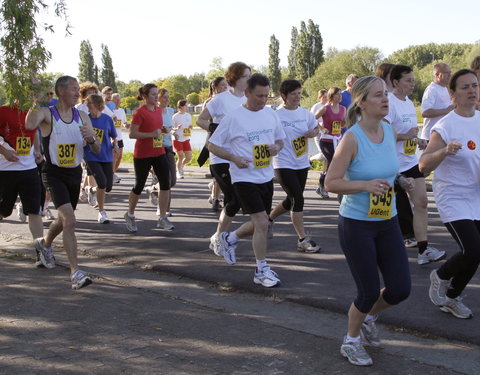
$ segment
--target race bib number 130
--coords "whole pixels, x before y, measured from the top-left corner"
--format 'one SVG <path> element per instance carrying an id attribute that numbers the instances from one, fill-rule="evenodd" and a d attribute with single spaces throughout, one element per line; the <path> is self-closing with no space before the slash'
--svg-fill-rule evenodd
<path id="1" fill-rule="evenodd" d="M 58 144 L 57 147 L 57 154 L 58 166 L 63 167 L 73 167 L 77 165 L 76 160 L 76 147 L 77 145 L 73 143 L 74 144 Z"/>
<path id="2" fill-rule="evenodd" d="M 16 150 L 17 154 L 22 156 L 26 156 L 30 154 L 31 146 L 31 141 L 30 137 L 17 137 L 16 140 Z"/>
<path id="3" fill-rule="evenodd" d="M 253 145 L 253 160 L 254 168 L 264 168 L 270 166 L 270 164 L 271 158 L 270 153 L 267 148 L 267 144 L 261 144 L 257 145 Z"/>
<path id="4" fill-rule="evenodd" d="M 384 219 L 390 219 L 392 216 L 393 189 L 394 187 L 390 187 L 386 193 L 381 196 L 377 196 L 370 193 L 369 200 L 370 198 L 370 204 L 369 208 L 368 217 Z"/>

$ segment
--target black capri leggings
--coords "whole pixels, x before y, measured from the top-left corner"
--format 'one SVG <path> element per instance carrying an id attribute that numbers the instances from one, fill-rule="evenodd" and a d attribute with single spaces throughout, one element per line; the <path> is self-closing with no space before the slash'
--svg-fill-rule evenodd
<path id="1" fill-rule="evenodd" d="M 107 190 L 105 191 L 109 193 L 112 189 L 113 183 L 113 162 L 105 162 L 87 161 L 87 167 L 95 179 L 98 188 Z"/>
<path id="2" fill-rule="evenodd" d="M 450 298 L 456 298 L 461 294 L 475 273 L 479 266 L 480 262 L 480 221 L 474 220 L 465 220 L 467 219 L 444 223 L 447 228 L 460 247 L 461 251 L 448 259 L 437 271 L 439 277 L 444 280 L 452 279 L 451 284 L 446 294 Z"/>
<path id="3" fill-rule="evenodd" d="M 383 293 L 383 299 L 390 305 L 398 304 L 409 296 L 411 288 L 411 283 L 408 260 L 398 222 L 397 216 L 389 220 L 377 221 L 370 221 L 356 220 L 340 216 L 338 228 L 340 244 L 344 253 L 353 277 L 357 286 L 357 296 L 353 303 L 361 313 L 368 313 L 380 296 L 380 285 L 379 269 L 383 277 L 385 289 Z"/>
<path id="4" fill-rule="evenodd" d="M 328 142 L 320 140 L 319 145 L 320 143 L 320 148 L 323 154 L 327 160 L 327 170 L 333 158 L 334 153 L 334 149 L 333 142 Z M 323 188 L 325 180 L 326 176 L 326 172 L 320 174 L 319 183 Z"/>
<path id="5" fill-rule="evenodd" d="M 220 188 L 224 195 L 224 209 L 227 216 L 233 217 L 237 214 L 240 209 L 240 204 L 238 198 L 237 198 L 231 181 L 231 177 L 229 171 L 229 163 L 221 163 L 217 164 L 210 165 L 210 170 L 212 175 L 218 183 Z"/>
<path id="6" fill-rule="evenodd" d="M 275 169 L 275 175 L 279 183 L 287 195 L 286 199 L 282 201 L 282 206 L 288 211 L 299 212 L 303 212 L 304 202 L 303 194 L 308 174 L 308 168 L 297 170 L 285 168 Z"/>
<path id="7" fill-rule="evenodd" d="M 160 189 L 166 191 L 170 190 L 170 185 L 169 168 L 167 158 L 165 154 L 156 157 L 142 158 L 134 158 L 135 184 L 133 188 L 132 187 L 132 192 L 137 195 L 140 195 L 144 187 L 149 174 L 150 169 L 153 168 L 156 175 L 159 181 Z"/>

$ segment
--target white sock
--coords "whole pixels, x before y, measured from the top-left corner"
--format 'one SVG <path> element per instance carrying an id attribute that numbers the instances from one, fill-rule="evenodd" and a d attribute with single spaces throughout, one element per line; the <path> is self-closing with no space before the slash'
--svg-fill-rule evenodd
<path id="1" fill-rule="evenodd" d="M 128 213 L 128 216 L 131 218 L 135 218 L 135 215 L 133 214 Z"/>
<path id="2" fill-rule="evenodd" d="M 239 240 L 239 239 L 235 231 L 234 232 L 230 232 L 228 236 L 228 241 L 230 244 L 234 244 L 238 242 Z"/>
<path id="3" fill-rule="evenodd" d="M 376 320 L 378 315 L 373 315 L 367 314 L 367 315 L 364 320 L 366 322 L 373 321 L 371 320 L 375 321 Z"/>
<path id="4" fill-rule="evenodd" d="M 264 260 L 256 260 L 257 268 L 258 271 L 260 271 L 264 268 L 268 266 L 267 262 L 264 258 Z"/>
<path id="5" fill-rule="evenodd" d="M 361 338 L 361 336 L 360 335 L 356 337 L 352 337 L 347 334 L 345 340 L 345 342 L 359 342 Z"/>

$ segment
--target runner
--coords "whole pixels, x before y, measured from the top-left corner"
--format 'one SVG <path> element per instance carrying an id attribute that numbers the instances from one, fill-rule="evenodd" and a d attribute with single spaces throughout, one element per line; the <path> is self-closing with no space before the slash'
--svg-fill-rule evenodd
<path id="1" fill-rule="evenodd" d="M 455 73 L 450 79 L 449 90 L 456 108 L 440 120 L 433 126 L 430 136 L 430 141 L 420 160 L 420 170 L 424 173 L 428 174 L 435 170 L 433 181 L 433 190 L 440 217 L 450 233 L 462 250 L 451 257 L 437 270 L 433 270 L 430 275 L 431 283 L 429 293 L 431 301 L 443 311 L 463 319 L 471 318 L 474 314 L 462 301 L 462 293 L 476 272 L 480 263 L 480 155 L 480 112 L 475 110 L 479 97 L 478 79 L 472 70 L 463 69 Z"/>
<path id="2" fill-rule="evenodd" d="M 271 210 L 273 191 L 273 167 L 270 160 L 282 149 L 285 135 L 278 117 L 272 109 L 265 106 L 268 98 L 270 85 L 267 77 L 260 74 L 253 74 L 248 81 L 246 92 L 247 100 L 245 104 L 231 111 L 221 122 L 217 130 L 210 139 L 209 150 L 214 154 L 231 162 L 231 175 L 234 188 L 241 205 L 245 213 L 250 215 L 250 221 L 242 225 L 234 232 L 223 232 L 220 236 L 220 251 L 228 264 L 236 264 L 235 250 L 239 239 L 253 235 L 252 244 L 257 266 L 254 276 L 254 283 L 268 287 L 272 287 L 281 283 L 279 277 L 268 265 L 266 260 L 267 246 L 268 214 Z"/>
<path id="3" fill-rule="evenodd" d="M 406 299 L 410 292 L 411 285 L 408 260 L 397 221 L 393 190 L 393 184 L 399 168 L 399 163 L 395 151 L 396 143 L 395 132 L 383 119 L 388 113 L 388 99 L 386 85 L 379 77 L 368 76 L 358 79 L 353 87 L 352 94 L 353 101 L 348 111 L 347 122 L 348 130 L 336 151 L 326 179 L 327 190 L 345 195 L 340 205 L 339 232 L 339 240 L 357 287 L 357 295 L 348 312 L 348 331 L 343 341 L 340 352 L 350 363 L 360 366 L 372 366 L 373 362 L 363 345 L 381 346 L 375 322 L 381 311 Z M 380 280 L 379 269 L 383 277 L 383 290 Z"/>
<path id="4" fill-rule="evenodd" d="M 397 133 L 397 153 L 400 164 L 400 172 L 406 177 L 410 177 L 415 179 L 415 184 L 412 190 L 408 194 L 413 205 L 413 227 L 416 240 L 418 244 L 418 256 L 417 263 L 421 265 L 440 260 L 445 258 L 446 253 L 428 245 L 427 233 L 428 217 L 427 203 L 428 202 L 424 175 L 419 171 L 418 164 L 418 159 L 416 155 L 418 130 L 416 112 L 414 105 L 407 95 L 412 95 L 414 88 L 414 73 L 410 67 L 403 65 L 395 65 L 392 69 L 391 74 L 391 78 L 394 89 L 392 93 L 389 93 L 389 112 L 386 119 L 393 127 Z"/>
<path id="5" fill-rule="evenodd" d="M 327 89 L 321 89 L 318 93 L 318 102 L 311 107 L 310 111 L 315 117 L 318 122 L 318 124 L 322 125 L 323 121 L 322 117 L 318 114 L 321 109 L 328 103 L 327 96 Z M 314 139 L 315 144 L 318 150 L 318 153 L 310 157 L 310 163 L 316 160 L 323 162 L 323 168 L 322 172 L 326 172 L 326 159 L 322 153 L 320 146 L 321 133 L 320 131 Z"/>
<path id="6" fill-rule="evenodd" d="M 173 142 L 173 146 L 178 158 L 177 163 L 177 179 L 184 179 L 184 166 L 189 163 L 192 157 L 192 151 L 190 143 L 191 133 L 193 127 L 192 124 L 192 116 L 187 111 L 187 100 L 183 99 L 177 102 L 178 113 L 174 114 L 172 119 L 173 125 L 172 131 L 175 138 Z"/>
<path id="7" fill-rule="evenodd" d="M 217 125 L 231 111 L 239 107 L 246 102 L 245 91 L 251 72 L 251 68 L 242 62 L 235 62 L 228 67 L 225 78 L 231 89 L 217 95 L 209 102 L 197 119 L 197 125 L 213 134 Z M 227 231 L 232 223 L 233 218 L 240 209 L 240 205 L 235 195 L 229 170 L 230 166 L 230 162 L 215 155 L 210 153 L 210 170 L 215 179 L 218 183 L 224 195 L 224 207 L 220 215 L 216 231 L 210 238 L 210 248 L 216 255 L 221 256 L 219 245 L 219 237 L 220 233 Z M 214 120 L 210 127 L 210 119 Z"/>
<path id="8" fill-rule="evenodd" d="M 271 233 L 268 237 L 273 237 L 273 221 L 283 213 L 290 211 L 291 220 L 298 238 L 297 247 L 298 252 L 315 253 L 320 251 L 320 247 L 305 233 L 303 215 L 304 198 L 303 194 L 310 166 L 308 158 L 308 139 L 316 136 L 319 131 L 314 115 L 306 109 L 299 107 L 302 89 L 300 82 L 296 80 L 286 80 L 281 83 L 279 91 L 284 102 L 284 106 L 276 112 L 280 120 L 286 135 L 284 148 L 273 158 L 275 177 L 287 194 L 286 198 L 273 209 L 269 216 L 270 223 L 269 228 Z"/>
<path id="9" fill-rule="evenodd" d="M 124 145 L 122 133 L 123 129 L 129 129 L 129 125 L 127 121 L 127 117 L 124 109 L 120 107 L 120 94 L 114 93 L 112 96 L 112 101 L 115 105 L 115 108 L 113 110 L 113 117 L 117 131 L 117 137 L 118 151 L 113 154 L 114 159 L 113 168 L 113 183 L 120 183 L 121 179 L 115 173 L 118 169 L 122 159 Z"/>
<path id="10" fill-rule="evenodd" d="M 84 147 L 84 158 L 91 173 L 95 179 L 97 186 L 94 188 L 97 199 L 98 209 L 98 216 L 97 220 L 99 223 L 106 224 L 110 222 L 104 207 L 106 192 L 111 192 L 113 181 L 113 156 L 112 151 L 118 154 L 117 133 L 112 118 L 102 112 L 104 108 L 104 102 L 102 96 L 96 94 L 88 95 L 86 102 L 89 110 L 89 116 L 101 149 L 99 153 L 94 153 L 90 151 L 88 145 Z"/>
<path id="11" fill-rule="evenodd" d="M 170 192 L 170 184 L 168 163 L 163 144 L 163 124 L 162 109 L 157 106 L 158 90 L 156 85 L 150 83 L 140 87 L 137 99 L 144 101 L 144 104 L 134 112 L 130 132 L 130 138 L 136 139 L 134 153 L 135 185 L 129 195 L 129 204 L 128 211 L 124 216 L 126 223 L 126 227 L 129 232 L 137 232 L 138 228 L 136 222 L 134 213 L 141 193 L 145 185 L 150 169 L 153 168 L 159 181 L 160 187 L 158 206 L 160 213 L 157 225 L 157 228 L 168 230 L 173 230 L 174 226 L 169 220 L 166 215 Z"/>
<path id="12" fill-rule="evenodd" d="M 104 100 L 105 106 L 106 107 L 111 111 L 112 111 L 112 113 L 115 108 L 115 104 L 112 99 L 113 93 L 113 89 L 109 86 L 105 86 L 102 90 L 102 95 Z"/>
<path id="13" fill-rule="evenodd" d="M 317 116 L 322 117 L 322 121 L 323 123 L 321 128 L 322 134 L 320 142 L 321 151 L 327 160 L 325 170 L 321 175 L 319 181 L 319 185 L 316 191 L 324 200 L 329 198 L 328 192 L 324 186 L 324 181 L 336 147 L 342 134 L 342 129 L 345 123 L 346 108 L 339 104 L 342 99 L 342 94 L 340 88 L 336 87 L 331 87 L 327 93 L 327 97 L 328 103 L 321 109 L 317 112 Z"/>
<path id="14" fill-rule="evenodd" d="M 47 108 L 36 108 L 29 111 L 26 121 L 26 128 L 32 130 L 40 127 L 42 132 L 46 163 L 42 177 L 45 184 L 51 193 L 55 207 L 58 212 L 58 218 L 52 222 L 46 236 L 35 240 L 35 247 L 40 253 L 40 259 L 46 268 L 55 268 L 55 262 L 52 247 L 53 240 L 63 231 L 63 244 L 70 264 L 72 288 L 79 289 L 92 283 L 91 278 L 78 268 L 77 257 L 77 245 L 75 233 L 75 210 L 79 196 L 82 173 L 80 163 L 83 157 L 83 148 L 86 143 L 94 153 L 100 152 L 100 144 L 96 138 L 92 125 L 87 115 L 73 107 L 79 98 L 79 85 L 75 78 L 68 76 L 61 76 L 55 84 L 55 92 L 59 99 L 55 107 Z"/>

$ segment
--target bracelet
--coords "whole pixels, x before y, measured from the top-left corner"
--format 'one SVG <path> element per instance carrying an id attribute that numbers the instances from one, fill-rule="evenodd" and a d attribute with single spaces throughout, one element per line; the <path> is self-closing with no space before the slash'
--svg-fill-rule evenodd
<path id="1" fill-rule="evenodd" d="M 96 143 L 96 139 L 94 136 L 93 141 L 94 142 L 91 142 L 87 141 L 87 144 L 92 145 Z"/>

